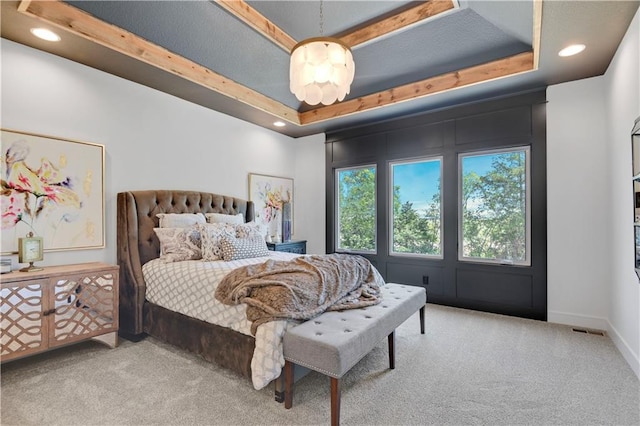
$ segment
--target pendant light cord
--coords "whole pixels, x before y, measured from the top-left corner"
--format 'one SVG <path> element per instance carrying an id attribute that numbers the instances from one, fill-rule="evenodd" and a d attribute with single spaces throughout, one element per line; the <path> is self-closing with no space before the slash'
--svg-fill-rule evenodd
<path id="1" fill-rule="evenodd" d="M 322 37 L 324 36 L 323 31 L 323 0 L 320 0 L 320 36 Z"/>

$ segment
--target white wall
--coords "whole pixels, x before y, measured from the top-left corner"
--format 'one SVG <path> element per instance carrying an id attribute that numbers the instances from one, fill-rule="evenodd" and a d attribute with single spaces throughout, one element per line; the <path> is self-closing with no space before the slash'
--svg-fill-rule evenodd
<path id="1" fill-rule="evenodd" d="M 640 286 L 634 272 L 633 233 L 633 209 L 630 131 L 640 112 L 640 16 L 638 11 L 605 76 L 551 86 L 547 90 L 547 107 L 548 263 L 548 321 L 608 330 L 610 336 L 636 374 L 640 377 Z"/>
<path id="2" fill-rule="evenodd" d="M 326 222 L 325 177 L 325 134 L 319 134 L 296 139 L 296 166 L 295 174 L 296 178 L 295 187 L 301 189 L 294 193 L 296 208 L 304 209 L 304 214 L 296 214 L 295 230 L 296 238 L 307 240 L 307 252 L 314 254 L 326 254 L 326 240 L 325 236 Z"/>
<path id="3" fill-rule="evenodd" d="M 640 11 L 638 11 L 605 75 L 607 94 L 608 151 L 610 192 L 608 203 L 610 207 L 610 218 L 607 231 L 610 235 L 611 249 L 609 259 L 611 267 L 609 310 L 609 333 L 617 346 L 640 378 L 640 284 L 634 271 L 633 238 L 633 200 L 631 178 L 632 172 L 630 131 L 636 118 L 640 117 Z"/>
<path id="4" fill-rule="evenodd" d="M 609 280 L 610 272 L 608 260 L 609 255 L 608 218 L 608 183 L 606 179 L 607 141 L 605 131 L 604 84 L 602 78 L 597 77 L 548 87 L 547 93 L 547 179 L 548 317 L 548 321 L 601 329 L 606 329 L 608 291 L 604 283 Z"/>
<path id="5" fill-rule="evenodd" d="M 248 198 L 248 172 L 294 177 L 294 194 L 304 200 L 307 193 L 305 185 L 310 184 L 314 193 L 324 182 L 324 154 L 315 153 L 313 139 L 323 140 L 323 134 L 302 142 L 123 79 L 1 38 L 2 88 L 0 127 L 102 144 L 106 147 L 106 247 L 102 249 L 64 252 L 46 252 L 43 265 L 96 261 L 116 262 L 116 192 L 140 189 L 183 189 L 207 191 Z M 324 251 L 324 220 L 319 227 L 314 221 L 319 219 L 315 206 L 305 201 L 294 205 L 295 237 L 310 238 L 309 244 L 315 251 Z M 305 162 L 297 163 L 298 149 Z M 324 194 L 313 198 L 324 202 Z M 13 255 L 14 267 L 17 261 Z"/>

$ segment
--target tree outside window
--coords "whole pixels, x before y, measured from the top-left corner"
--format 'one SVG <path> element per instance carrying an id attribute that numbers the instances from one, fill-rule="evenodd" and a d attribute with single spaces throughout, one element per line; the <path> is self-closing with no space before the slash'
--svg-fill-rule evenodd
<path id="1" fill-rule="evenodd" d="M 390 175 L 393 200 L 391 215 L 391 243 L 390 250 L 392 255 L 418 255 L 442 257 L 441 194 L 442 158 L 391 163 L 390 168 Z"/>
<path id="2" fill-rule="evenodd" d="M 338 199 L 337 224 L 337 250 L 363 252 L 376 252 L 376 166 L 366 166 L 362 167 L 336 170 L 336 179 Z"/>
<path id="3" fill-rule="evenodd" d="M 530 245 L 529 170 L 529 147 L 516 149 L 487 152 L 476 154 L 461 154 L 459 160 L 461 181 L 460 194 L 460 234 L 459 255 L 462 260 L 469 260 L 524 265 L 530 265 L 529 249 Z"/>

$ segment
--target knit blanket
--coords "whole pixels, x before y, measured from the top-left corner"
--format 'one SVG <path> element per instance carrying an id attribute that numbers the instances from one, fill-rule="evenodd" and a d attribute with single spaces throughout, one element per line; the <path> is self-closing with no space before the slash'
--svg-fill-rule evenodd
<path id="1" fill-rule="evenodd" d="M 385 282 L 379 273 L 365 257 L 355 255 L 338 254 L 301 256 L 290 261 L 269 260 L 261 264 L 249 265 L 233 270 L 222 279 L 215 292 L 215 296 L 220 302 L 230 305 L 245 303 L 247 319 L 252 322 L 251 332 L 254 336 L 258 326 L 266 322 L 282 319 L 305 320 L 312 318 L 328 310 L 340 310 L 358 308 L 377 304 L 381 302 L 380 287 Z"/>

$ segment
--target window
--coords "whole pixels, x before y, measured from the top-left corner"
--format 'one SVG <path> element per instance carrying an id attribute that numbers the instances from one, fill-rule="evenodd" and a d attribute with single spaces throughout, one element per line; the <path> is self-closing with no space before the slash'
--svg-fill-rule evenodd
<path id="1" fill-rule="evenodd" d="M 390 197 L 393 201 L 390 205 L 390 255 L 413 255 L 442 257 L 441 185 L 442 179 L 442 157 L 390 163 Z"/>
<path id="2" fill-rule="evenodd" d="M 365 166 L 363 167 L 336 170 L 337 218 L 337 250 L 360 252 L 376 252 L 376 166 Z"/>
<path id="3" fill-rule="evenodd" d="M 529 147 L 514 149 L 459 155 L 459 171 L 460 175 L 459 202 L 459 259 L 464 260 L 521 265 L 530 265 L 530 196 Z"/>

